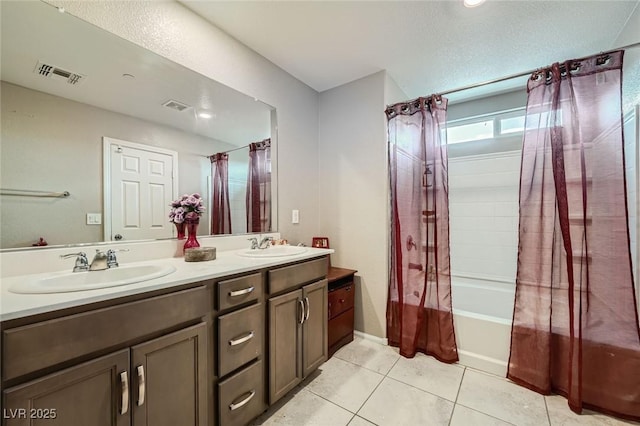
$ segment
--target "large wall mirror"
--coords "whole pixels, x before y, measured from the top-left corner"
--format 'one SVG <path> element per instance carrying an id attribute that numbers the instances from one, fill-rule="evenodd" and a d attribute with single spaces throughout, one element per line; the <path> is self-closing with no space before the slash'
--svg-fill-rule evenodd
<path id="1" fill-rule="evenodd" d="M 28 248 L 43 238 L 50 246 L 121 240 L 125 241 L 175 237 L 175 227 L 169 220 L 170 202 L 184 194 L 201 193 L 207 210 L 200 219 L 199 235 L 213 235 L 212 210 L 215 169 L 209 156 L 228 152 L 225 177 L 231 227 L 223 232 L 237 234 L 277 230 L 275 220 L 265 221 L 262 229 L 254 229 L 247 217 L 247 193 L 256 182 L 249 182 L 250 150 L 270 144 L 272 154 L 257 187 L 262 193 L 261 209 L 267 209 L 266 216 L 276 218 L 276 137 L 275 111 L 272 107 L 194 72 L 42 2 L 1 1 L 1 82 L 0 249 Z M 142 175 L 133 179 L 124 172 L 135 170 Z M 165 180 L 160 182 L 153 179 L 162 174 Z"/>

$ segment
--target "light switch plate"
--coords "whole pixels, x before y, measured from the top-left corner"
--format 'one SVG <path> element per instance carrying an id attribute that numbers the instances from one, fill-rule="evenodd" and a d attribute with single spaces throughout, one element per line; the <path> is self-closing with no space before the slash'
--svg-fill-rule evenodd
<path id="1" fill-rule="evenodd" d="M 101 213 L 87 213 L 87 217 L 86 221 L 87 225 L 100 225 L 102 222 L 102 217 Z"/>
<path id="2" fill-rule="evenodd" d="M 298 224 L 299 222 L 299 210 L 295 209 L 293 210 L 292 211 L 292 224 Z"/>

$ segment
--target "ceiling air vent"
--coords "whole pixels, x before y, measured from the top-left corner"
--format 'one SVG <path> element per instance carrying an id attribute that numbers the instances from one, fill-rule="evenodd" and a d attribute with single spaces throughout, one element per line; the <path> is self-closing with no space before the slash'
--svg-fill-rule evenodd
<path id="1" fill-rule="evenodd" d="M 56 66 L 52 65 L 39 61 L 36 66 L 34 72 L 44 77 L 52 78 L 54 79 L 63 80 L 69 84 L 74 85 L 78 84 L 84 80 L 84 76 L 61 68 Z"/>
<path id="2" fill-rule="evenodd" d="M 190 106 L 180 102 L 173 100 L 169 100 L 162 104 L 164 106 L 175 110 L 181 112 L 189 108 L 191 108 Z"/>

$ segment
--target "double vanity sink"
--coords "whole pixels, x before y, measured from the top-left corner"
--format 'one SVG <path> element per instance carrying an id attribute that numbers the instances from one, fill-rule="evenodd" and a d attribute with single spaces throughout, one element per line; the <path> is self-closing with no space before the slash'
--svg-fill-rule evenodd
<path id="1" fill-rule="evenodd" d="M 204 262 L 187 262 L 178 257 L 130 262 L 101 271 L 43 273 L 2 278 L 0 329 L 2 335 L 1 380 L 3 405 L 15 414 L 30 407 L 45 407 L 43 413 L 69 426 L 104 424 L 140 426 L 172 426 L 176 424 L 199 426 L 244 426 L 297 386 L 328 358 L 328 256 L 333 250 L 285 246 L 272 246 L 266 249 L 218 251 L 216 260 Z M 1 426 L 15 426 L 23 423 L 16 417 L 2 419 Z"/>
<path id="2" fill-rule="evenodd" d="M 127 265 L 98 271 L 70 272 L 59 272 L 43 275 L 29 276 L 8 288 L 9 292 L 19 294 L 47 294 L 83 291 L 115 287 L 143 282 L 173 274 L 177 270 L 173 264 L 159 263 L 135 265 Z M 308 251 L 306 247 L 290 246 L 272 246 L 266 249 L 241 250 L 234 253 L 238 256 L 248 258 L 264 259 L 275 258 L 285 258 L 303 254 Z"/>

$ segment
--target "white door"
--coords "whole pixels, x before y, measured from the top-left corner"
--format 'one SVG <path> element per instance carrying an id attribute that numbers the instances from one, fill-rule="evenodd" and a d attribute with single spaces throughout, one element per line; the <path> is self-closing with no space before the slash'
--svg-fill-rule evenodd
<path id="1" fill-rule="evenodd" d="M 171 201 L 176 198 L 177 189 L 177 152 L 105 137 L 104 142 L 105 159 L 109 160 L 105 164 L 105 241 L 169 238 L 173 236 L 175 226 L 167 220 Z"/>

